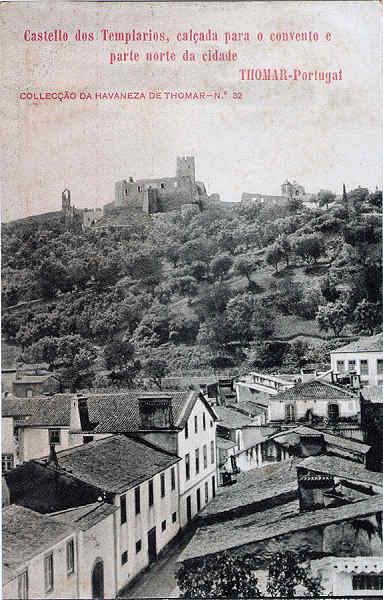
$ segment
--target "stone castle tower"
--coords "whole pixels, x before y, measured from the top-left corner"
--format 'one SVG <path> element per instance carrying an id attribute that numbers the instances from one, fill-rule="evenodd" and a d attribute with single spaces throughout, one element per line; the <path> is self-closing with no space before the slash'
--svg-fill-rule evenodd
<path id="1" fill-rule="evenodd" d="M 177 159 L 176 178 L 181 182 L 185 176 L 191 178 L 193 184 L 195 184 L 195 160 L 193 156 L 178 156 Z"/>
<path id="2" fill-rule="evenodd" d="M 71 193 L 69 189 L 65 189 L 62 193 L 62 211 L 64 216 L 69 216 L 70 211 L 71 199 Z"/>

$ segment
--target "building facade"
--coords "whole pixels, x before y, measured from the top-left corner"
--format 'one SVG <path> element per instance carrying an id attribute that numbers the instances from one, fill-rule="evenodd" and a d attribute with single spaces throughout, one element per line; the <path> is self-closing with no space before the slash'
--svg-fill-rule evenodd
<path id="1" fill-rule="evenodd" d="M 379 334 L 374 336 L 362 338 L 347 345 L 330 352 L 331 360 L 331 367 L 333 371 L 339 374 L 345 374 L 355 372 L 359 375 L 362 385 L 383 385 L 383 334 Z"/>

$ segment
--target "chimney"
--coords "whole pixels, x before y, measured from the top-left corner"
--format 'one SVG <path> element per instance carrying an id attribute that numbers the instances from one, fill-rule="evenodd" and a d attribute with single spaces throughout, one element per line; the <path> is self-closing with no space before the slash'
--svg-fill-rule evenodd
<path id="1" fill-rule="evenodd" d="M 317 373 L 315 369 L 309 368 L 305 368 L 304 370 L 302 367 L 300 371 L 301 375 L 301 381 L 302 383 L 306 383 L 312 381 L 317 377 Z"/>
<path id="2" fill-rule="evenodd" d="M 47 463 L 49 466 L 53 466 L 57 468 L 59 467 L 58 461 L 55 449 L 55 445 L 54 444 L 50 444 L 50 451 Z"/>
<path id="3" fill-rule="evenodd" d="M 138 397 L 139 405 L 140 423 L 142 429 L 168 429 L 173 426 L 173 420 L 171 400 L 171 396 L 157 396 L 153 397 L 145 396 Z"/>
<path id="4" fill-rule="evenodd" d="M 70 424 L 70 432 L 86 431 L 90 431 L 91 427 L 88 410 L 87 398 L 79 394 L 76 395 L 72 396 L 71 401 Z"/>

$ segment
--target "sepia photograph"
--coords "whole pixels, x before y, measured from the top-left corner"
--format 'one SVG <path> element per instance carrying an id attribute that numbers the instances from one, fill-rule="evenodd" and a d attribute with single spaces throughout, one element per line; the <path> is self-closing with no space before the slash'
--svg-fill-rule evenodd
<path id="1" fill-rule="evenodd" d="M 1 280 L 2 599 L 7 600 L 125 600 L 139 598 L 369 598 L 383 596 L 383 415 L 382 208 L 383 76 L 382 2 L 362 1 L 48 2 L 37 0 L 0 3 L 2 61 Z"/>

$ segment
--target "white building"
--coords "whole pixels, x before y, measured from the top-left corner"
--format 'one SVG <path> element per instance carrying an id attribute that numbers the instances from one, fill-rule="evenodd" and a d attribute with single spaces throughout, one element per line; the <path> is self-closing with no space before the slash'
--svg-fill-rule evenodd
<path id="1" fill-rule="evenodd" d="M 90 598 L 115 597 L 117 590 L 116 586 L 113 541 L 113 521 L 116 510 L 113 506 L 102 503 L 97 503 L 53 515 L 43 515 L 22 506 L 10 505 L 3 509 L 3 567 L 2 594 L 3 600 L 54 598 Z"/>
<path id="2" fill-rule="evenodd" d="M 201 393 L 189 390 L 185 392 L 146 392 L 134 391 L 87 395 L 57 394 L 52 398 L 39 400 L 39 408 L 20 426 L 19 441 L 20 459 L 24 461 L 49 455 L 50 445 L 55 444 L 56 452 L 119 433 L 125 433 L 138 436 L 181 458 L 182 462 L 177 466 L 180 500 L 180 524 L 183 528 L 215 495 L 217 483 L 216 478 L 216 454 L 215 443 L 217 415 Z"/>
<path id="3" fill-rule="evenodd" d="M 333 371 L 339 374 L 344 374 L 355 371 L 360 375 L 361 383 L 365 385 L 383 385 L 383 333 L 373 336 L 360 338 L 359 340 L 346 345 L 330 352 L 331 360 L 331 367 Z"/>
<path id="4" fill-rule="evenodd" d="M 383 558 L 380 556 L 357 556 L 355 557 L 327 557 L 319 560 L 311 561 L 311 567 L 314 574 L 321 576 L 321 582 L 325 590 L 326 595 L 331 596 L 353 597 L 351 596 L 375 597 L 383 595 Z"/>

